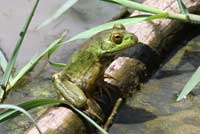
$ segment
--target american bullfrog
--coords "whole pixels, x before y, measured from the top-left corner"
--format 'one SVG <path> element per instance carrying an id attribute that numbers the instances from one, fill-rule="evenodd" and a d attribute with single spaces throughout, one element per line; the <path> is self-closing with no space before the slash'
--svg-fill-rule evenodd
<path id="1" fill-rule="evenodd" d="M 105 67 L 108 63 L 110 57 L 123 50 L 130 47 L 134 46 L 138 40 L 136 36 L 132 33 L 127 32 L 125 28 L 122 24 L 115 24 L 111 29 L 103 31 L 98 33 L 92 37 L 81 46 L 78 50 L 74 52 L 69 60 L 63 70 L 53 75 L 53 82 L 59 93 L 62 97 L 73 105 L 79 108 L 83 107 L 86 103 L 88 98 L 90 98 L 92 94 L 97 81 L 102 75 L 104 71 Z"/>

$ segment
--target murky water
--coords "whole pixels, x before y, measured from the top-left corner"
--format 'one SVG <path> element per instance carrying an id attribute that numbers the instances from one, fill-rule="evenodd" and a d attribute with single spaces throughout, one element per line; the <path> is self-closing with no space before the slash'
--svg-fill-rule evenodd
<path id="1" fill-rule="evenodd" d="M 57 35 L 61 33 L 65 30 L 67 31 L 67 38 L 71 37 L 78 33 L 88 29 L 94 26 L 101 24 L 110 20 L 113 16 L 117 15 L 120 11 L 121 7 L 96 0 L 81 0 L 76 4 L 69 10 L 59 19 L 46 27 L 38 31 L 37 32 L 36 27 L 53 14 L 66 0 L 58 0 L 60 1 L 52 0 L 41 0 L 38 8 L 25 38 L 24 43 L 21 50 L 17 60 L 16 66 L 18 71 L 22 67 L 33 57 L 41 53 L 44 49 L 48 47 L 52 41 L 56 38 Z M 30 13 L 34 4 L 35 0 L 1 0 L 0 9 L 0 47 L 6 54 L 9 59 L 12 54 L 14 48 L 19 37 L 20 30 L 21 30 L 27 17 Z M 55 96 L 54 92 L 52 87 L 50 78 L 50 74 L 44 76 L 40 79 L 39 77 L 30 79 L 25 79 L 19 83 L 27 83 L 19 88 L 17 88 L 10 93 L 5 103 L 19 103 L 23 101 L 33 99 L 39 96 L 40 98 L 49 97 L 53 97 Z M 21 118 L 9 121 L 4 124 L 1 124 L 0 130 L 0 134 L 13 134 L 22 133 L 23 129 L 27 126 L 27 122 L 21 121 L 25 119 Z M 65 45 L 61 48 L 53 55 L 53 59 L 58 62 L 62 61 L 66 61 L 68 57 L 73 51 L 78 46 L 77 43 L 69 43 L 71 44 Z M 45 69 L 44 72 L 51 72 L 52 68 L 48 69 Z M 33 110 L 34 115 L 38 118 L 39 113 L 34 113 Z M 41 71 L 40 66 L 38 71 Z"/>
<path id="2" fill-rule="evenodd" d="M 197 95 L 196 100 L 198 101 L 188 100 L 177 104 L 174 100 L 176 95 L 184 85 L 191 75 L 197 66 L 194 67 L 193 63 L 198 63 L 199 56 L 195 58 L 180 60 L 175 57 L 175 62 L 171 61 L 162 68 L 152 80 L 150 80 L 138 94 L 128 100 L 128 105 L 123 107 L 118 116 L 110 132 L 114 134 L 152 134 L 163 134 L 165 130 L 169 130 L 169 128 L 153 127 L 160 123 L 160 122 L 153 123 L 155 118 L 161 119 L 167 115 L 171 115 L 182 110 L 188 109 L 193 109 L 196 104 L 199 104 L 199 92 L 195 91 Z M 80 1 L 61 18 L 39 31 L 35 29 L 42 22 L 53 14 L 66 0 L 61 0 L 57 1 L 53 0 L 48 0 L 48 5 L 46 0 L 40 1 L 40 3 L 37 11 L 34 17 L 16 63 L 17 69 L 19 69 L 33 57 L 41 52 L 55 39 L 57 35 L 65 30 L 68 30 L 67 39 L 78 33 L 109 20 L 119 12 L 120 7 L 95 0 L 88 0 Z M 34 3 L 34 0 L 1 0 L 0 9 L 0 48 L 10 57 L 15 46 L 18 36 L 26 18 L 29 14 Z M 29 99 L 49 97 L 47 98 L 55 98 L 55 93 L 51 83 L 50 76 L 53 69 L 50 66 L 48 70 L 45 69 L 41 76 L 26 79 L 20 82 L 22 86 L 17 88 L 10 93 L 6 103 L 19 103 Z M 20 117 L 0 125 L 0 134 L 13 134 L 22 133 L 31 122 L 24 122 L 24 117 Z M 54 54 L 53 59 L 57 61 L 65 61 L 75 48 L 78 46 L 77 42 L 70 45 L 65 45 Z M 40 109 L 40 113 L 36 113 L 37 109 L 32 111 L 33 117 L 38 117 L 45 108 Z M 177 62 L 178 60 L 185 61 L 181 63 Z"/>
<path id="3" fill-rule="evenodd" d="M 111 133 L 118 134 L 126 133 L 127 134 L 178 134 L 176 133 L 185 134 L 195 134 L 200 132 L 199 126 L 200 126 L 199 118 L 199 114 L 195 114 L 198 113 L 200 109 L 199 105 L 200 103 L 200 96 L 199 83 L 196 87 L 192 94 L 189 95 L 187 99 L 176 103 L 176 98 L 186 83 L 190 78 L 194 72 L 200 65 L 199 61 L 200 55 L 200 36 L 198 36 L 191 41 L 185 47 L 181 49 L 161 68 L 157 72 L 148 82 L 144 84 L 143 88 L 135 95 L 127 100 L 127 104 L 123 106 L 119 113 L 117 117 L 116 122 L 111 129 Z"/>
<path id="4" fill-rule="evenodd" d="M 24 42 L 24 44 L 21 50 L 18 58 L 17 63 L 18 68 L 25 64 L 30 58 L 38 54 L 43 50 L 55 39 L 58 34 L 63 32 L 64 30 L 68 30 L 67 38 L 72 37 L 73 35 L 109 20 L 118 13 L 119 7 L 115 5 L 104 3 L 106 2 L 101 2 L 97 0 L 88 0 L 80 1 L 76 4 L 69 10 L 65 14 L 64 16 L 46 27 L 36 32 L 36 27 L 53 14 L 66 0 L 61 0 L 57 1 L 53 0 L 48 0 L 48 5 L 46 1 L 42 0 L 39 4 L 39 6 L 31 24 Z M 1 29 L 0 34 L 0 46 L 7 55 L 9 57 L 10 57 L 14 48 L 20 32 L 26 18 L 30 13 L 33 6 L 35 0 L 1 0 L 0 9 L 0 25 Z M 58 56 L 66 57 L 74 47 L 72 46 L 66 46 L 62 48 L 63 51 L 60 50 L 62 53 Z M 66 56 L 60 55 L 62 54 Z"/>

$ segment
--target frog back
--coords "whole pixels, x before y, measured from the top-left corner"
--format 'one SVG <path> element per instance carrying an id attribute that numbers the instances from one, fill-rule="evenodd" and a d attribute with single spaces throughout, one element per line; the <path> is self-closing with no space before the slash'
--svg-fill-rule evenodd
<path id="1" fill-rule="evenodd" d="M 71 57 L 67 63 L 67 65 L 61 72 L 63 79 L 67 79 L 72 82 L 74 83 L 82 89 L 85 90 L 89 90 L 93 89 L 95 83 L 97 79 L 101 73 L 100 71 L 102 66 L 101 65 L 98 58 L 95 54 L 90 52 L 91 51 L 86 51 L 82 49 L 80 49 L 74 53 Z"/>

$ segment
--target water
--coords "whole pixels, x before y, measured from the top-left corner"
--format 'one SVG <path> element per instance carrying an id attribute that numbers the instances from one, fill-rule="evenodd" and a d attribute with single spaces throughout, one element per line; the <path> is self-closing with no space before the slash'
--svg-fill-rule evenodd
<path id="1" fill-rule="evenodd" d="M 77 34 L 90 28 L 108 21 L 114 16 L 120 12 L 121 7 L 96 0 L 88 0 L 80 1 L 76 4 L 69 10 L 60 18 L 56 21 L 44 28 L 38 31 L 37 32 L 36 27 L 53 14 L 66 0 L 48 0 L 48 5 L 46 0 L 41 0 L 37 10 L 24 41 L 24 43 L 17 58 L 16 66 L 17 70 L 24 66 L 31 58 L 41 53 L 44 49 L 48 47 L 53 40 L 55 40 L 57 35 L 61 33 L 65 30 L 67 31 L 67 39 Z M 0 9 L 0 47 L 4 52 L 8 58 L 10 58 L 14 49 L 19 36 L 21 30 L 27 17 L 30 13 L 34 4 L 35 0 L 1 0 Z M 49 97 L 55 98 L 55 92 L 52 87 L 50 77 L 54 68 L 50 67 L 47 69 L 42 70 L 49 75 L 47 75 L 37 76 L 26 79 L 20 82 L 20 86 L 18 87 L 10 93 L 5 103 L 12 103 L 17 104 L 24 101 L 36 98 L 40 98 Z M 9 121 L 5 123 L 0 125 L 0 134 L 13 134 L 22 133 L 24 128 L 25 130 L 28 125 L 29 127 L 30 122 L 24 121 L 24 117 L 20 117 Z M 72 44 L 65 45 L 54 54 L 52 59 L 58 62 L 66 61 L 67 57 L 78 47 L 77 43 L 70 43 Z M 38 117 L 39 113 L 33 111 L 32 114 L 34 117 Z M 41 71 L 41 66 L 36 68 L 35 72 Z"/>
<path id="2" fill-rule="evenodd" d="M 17 67 L 19 68 L 25 64 L 32 57 L 39 54 L 43 50 L 48 47 L 48 46 L 56 37 L 59 34 L 66 30 L 68 31 L 67 38 L 71 37 L 76 34 L 97 25 L 109 20 L 119 12 L 120 7 L 115 5 L 104 3 L 106 2 L 101 2 L 97 0 L 87 0 L 81 1 L 76 4 L 69 10 L 61 18 L 44 28 L 36 32 L 36 27 L 53 14 L 66 0 L 61 0 L 57 1 L 53 0 L 48 0 L 48 4 L 44 1 L 40 1 L 38 8 L 34 17 L 24 41 L 24 44 L 17 59 Z M 7 57 L 11 57 L 11 55 L 15 46 L 16 42 L 19 37 L 19 33 L 22 28 L 26 18 L 30 13 L 35 1 L 36 0 L 2 0 L 0 6 L 0 25 L 1 29 L 0 34 L 0 46 L 7 55 Z M 59 55 L 59 52 L 57 56 L 66 57 L 66 55 L 70 54 L 74 47 L 72 46 L 66 46 L 63 51 Z"/>
<path id="3" fill-rule="evenodd" d="M 186 111 L 188 109 L 192 109 L 199 104 L 199 91 L 195 90 L 194 94 L 197 94 L 196 100 L 187 100 L 177 104 L 174 100 L 176 95 L 181 89 L 192 74 L 195 69 L 191 63 L 198 63 L 199 57 L 188 60 L 185 59 L 185 63 L 178 64 L 179 59 L 175 59 L 176 62 L 168 62 L 165 67 L 161 68 L 157 75 L 145 85 L 143 89 L 133 98 L 128 99 L 128 105 L 122 107 L 110 132 L 114 134 L 120 134 L 124 133 L 129 134 L 150 134 L 171 133 L 165 130 L 172 130 L 169 128 L 162 128 L 158 125 L 162 123 L 163 117 L 167 116 L 172 117 L 172 122 L 168 121 L 169 124 L 174 121 L 176 123 L 177 120 L 173 120 L 174 114 L 176 116 L 179 111 Z M 40 1 L 40 3 L 37 11 L 34 17 L 17 60 L 16 66 L 18 71 L 23 66 L 34 56 L 39 54 L 55 39 L 57 35 L 67 29 L 67 39 L 78 33 L 97 25 L 110 20 L 114 16 L 118 14 L 121 8 L 116 5 L 106 4 L 97 0 L 81 0 L 61 18 L 37 32 L 35 28 L 54 13 L 66 0 L 48 0 L 48 4 L 46 0 Z M 0 47 L 6 54 L 8 58 L 10 58 L 23 25 L 26 18 L 29 14 L 34 4 L 35 0 L 1 0 L 0 9 Z M 10 93 L 6 102 L 15 104 L 27 100 L 38 98 L 55 98 L 56 95 L 52 86 L 50 77 L 52 72 L 54 72 L 54 68 L 48 66 L 48 69 L 45 68 L 40 76 L 30 77 L 20 82 L 20 86 L 18 87 Z M 14 134 L 21 133 L 31 123 L 26 120 L 24 122 L 24 117 L 20 117 L 0 125 L 0 134 Z M 77 42 L 66 45 L 61 48 L 53 55 L 52 59 L 60 62 L 65 61 L 73 51 L 75 49 L 79 46 Z M 38 117 L 45 109 L 45 108 L 39 110 L 37 109 L 31 112 L 34 117 Z M 194 116 L 191 120 L 194 121 L 194 119 L 199 117 Z M 156 122 L 157 117 L 161 122 Z M 192 130 L 189 126 L 187 130 Z M 36 68 L 35 73 L 39 72 Z M 34 112 L 36 111 L 40 111 L 40 113 Z M 49 75 L 42 75 L 46 73 Z M 153 127 L 157 125 L 159 127 Z M 188 125 L 195 127 L 190 124 Z"/>

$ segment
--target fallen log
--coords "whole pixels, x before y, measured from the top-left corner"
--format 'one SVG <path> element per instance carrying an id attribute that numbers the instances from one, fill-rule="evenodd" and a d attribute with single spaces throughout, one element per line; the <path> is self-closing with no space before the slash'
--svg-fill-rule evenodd
<path id="1" fill-rule="evenodd" d="M 182 36 L 180 36 L 183 31 L 186 33 L 185 31 L 191 30 L 191 27 L 188 28 L 185 24 L 174 20 L 160 19 L 159 20 L 149 21 L 127 26 L 127 29 L 131 32 L 135 33 L 138 37 L 141 44 L 136 47 L 130 52 L 128 52 L 130 57 L 120 57 L 115 60 L 108 68 L 105 73 L 105 77 L 104 90 L 99 90 L 103 92 L 96 92 L 95 97 L 96 101 L 98 102 L 106 116 L 103 124 L 110 113 L 111 112 L 115 102 L 119 97 L 123 96 L 125 97 L 140 87 L 140 83 L 147 79 L 160 65 L 166 57 L 168 57 L 170 52 L 174 50 L 175 46 L 171 46 L 171 42 L 179 41 Z M 89 133 L 88 131 L 90 127 L 87 123 L 71 110 L 65 107 L 51 107 L 43 114 L 37 122 L 41 130 L 45 134 L 84 134 Z M 179 12 L 178 3 L 177 5 L 176 0 L 169 0 L 165 1 L 159 0 L 158 1 L 146 0 L 144 4 L 168 11 Z M 189 8 L 189 12 L 200 13 L 200 1 L 198 0 L 195 1 L 191 0 L 185 0 L 185 5 Z M 37 130 L 33 127 L 24 132 L 27 134 L 38 134 Z M 139 14 L 138 12 L 134 12 L 133 15 Z M 111 93 L 107 93 L 108 90 Z"/>

